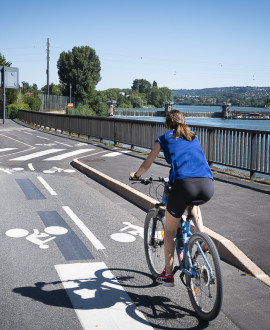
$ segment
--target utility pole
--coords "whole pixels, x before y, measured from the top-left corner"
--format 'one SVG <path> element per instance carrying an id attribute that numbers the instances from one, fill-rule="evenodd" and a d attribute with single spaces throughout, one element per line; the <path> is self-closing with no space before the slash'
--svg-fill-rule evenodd
<path id="1" fill-rule="evenodd" d="M 48 110 L 50 110 L 50 95 L 49 86 L 50 88 L 49 83 L 49 59 L 50 61 L 49 55 L 50 51 L 49 50 L 50 43 L 49 42 L 49 38 L 47 38 L 47 71 L 46 69 L 47 77 L 47 100 Z"/>

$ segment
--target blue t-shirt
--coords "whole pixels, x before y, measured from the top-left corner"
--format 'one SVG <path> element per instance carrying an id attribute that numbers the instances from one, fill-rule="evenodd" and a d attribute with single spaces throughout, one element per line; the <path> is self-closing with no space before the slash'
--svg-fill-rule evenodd
<path id="1" fill-rule="evenodd" d="M 173 135 L 175 130 L 171 130 L 160 136 L 157 140 L 160 144 L 167 162 L 171 167 L 169 178 L 169 183 L 173 183 L 177 181 L 185 178 L 198 177 L 204 177 L 213 179 L 213 176 L 204 154 L 197 136 L 195 138 L 193 141 L 188 141 L 181 138 L 176 139 Z"/>

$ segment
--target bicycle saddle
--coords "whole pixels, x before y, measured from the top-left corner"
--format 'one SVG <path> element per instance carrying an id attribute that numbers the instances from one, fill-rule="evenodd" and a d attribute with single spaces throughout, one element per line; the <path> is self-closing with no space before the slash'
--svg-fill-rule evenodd
<path id="1" fill-rule="evenodd" d="M 191 207 L 200 205 L 206 203 L 205 201 L 201 200 L 194 200 L 192 201 L 187 205 Z"/>

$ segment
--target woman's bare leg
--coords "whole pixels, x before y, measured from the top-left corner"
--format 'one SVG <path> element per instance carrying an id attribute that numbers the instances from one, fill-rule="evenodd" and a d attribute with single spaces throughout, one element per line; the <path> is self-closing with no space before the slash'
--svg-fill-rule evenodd
<path id="1" fill-rule="evenodd" d="M 195 224 L 196 231 L 203 232 L 204 232 L 203 220 L 202 219 L 201 211 L 199 207 L 200 206 L 194 206 L 191 213 L 193 217 L 194 221 L 194 226 Z"/>
<path id="2" fill-rule="evenodd" d="M 178 228 L 180 219 L 173 217 L 166 209 L 165 213 L 166 221 L 165 231 L 164 242 L 164 250 L 165 260 L 166 274 L 172 274 L 173 262 L 174 258 L 175 244 L 177 228 Z"/>

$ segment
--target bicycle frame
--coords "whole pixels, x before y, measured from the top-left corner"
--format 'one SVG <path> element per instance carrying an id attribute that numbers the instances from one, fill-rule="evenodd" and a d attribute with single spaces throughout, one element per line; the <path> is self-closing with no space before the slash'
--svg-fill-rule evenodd
<path id="1" fill-rule="evenodd" d="M 181 261 L 179 257 L 179 252 L 176 246 L 176 250 L 179 263 L 179 270 L 183 273 L 188 275 L 189 276 L 196 278 L 197 274 L 197 271 L 196 271 L 190 256 L 190 253 L 188 248 L 188 244 L 189 240 L 192 235 L 191 231 L 190 230 L 190 223 L 192 219 L 193 218 L 189 215 L 188 214 L 186 221 L 179 221 L 181 222 L 181 226 L 183 230 L 184 238 L 184 242 L 183 257 Z M 210 272 L 211 276 L 212 279 L 213 277 L 213 271 L 199 243 L 197 242 L 196 241 L 196 245 L 202 256 Z M 185 264 L 185 259 L 188 258 L 189 265 L 190 271 L 186 269 Z"/>

